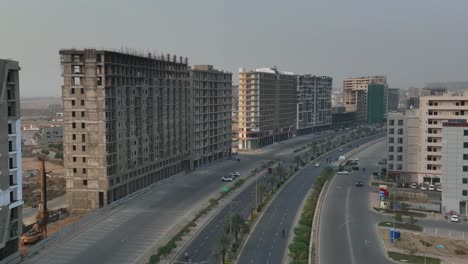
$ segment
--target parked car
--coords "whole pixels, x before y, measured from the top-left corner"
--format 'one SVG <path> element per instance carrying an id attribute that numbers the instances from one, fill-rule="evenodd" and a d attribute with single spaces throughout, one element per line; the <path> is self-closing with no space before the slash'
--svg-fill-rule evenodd
<path id="1" fill-rule="evenodd" d="M 241 174 L 237 171 L 232 173 L 231 172 L 231 176 L 235 178 L 239 177 L 240 175 Z"/>
<path id="2" fill-rule="evenodd" d="M 421 185 L 420 189 L 423 190 L 428 190 L 428 186 L 424 184 L 421 184 Z"/>
<path id="3" fill-rule="evenodd" d="M 338 172 L 337 173 L 337 174 L 342 175 L 347 175 L 350 173 L 347 171 L 340 171 Z"/>
<path id="4" fill-rule="evenodd" d="M 418 188 L 418 184 L 416 182 L 412 182 L 411 184 L 411 188 L 413 189 L 417 189 Z"/>
<path id="5" fill-rule="evenodd" d="M 440 186 L 436 186 L 436 191 L 441 192 L 442 191 L 442 187 L 439 185 Z"/>
<path id="6" fill-rule="evenodd" d="M 319 167 L 320 165 L 320 163 L 318 161 L 316 164 L 315 162 L 315 167 Z"/>
<path id="7" fill-rule="evenodd" d="M 428 189 L 431 191 L 434 191 L 435 190 L 435 186 L 431 184 L 431 186 L 430 184 Z"/>
<path id="8" fill-rule="evenodd" d="M 452 221 L 450 222 L 459 222 L 460 220 L 459 221 L 458 215 L 454 214 L 455 215 L 452 215 L 450 220 Z"/>
<path id="9" fill-rule="evenodd" d="M 223 176 L 222 179 L 223 182 L 232 182 L 233 181 L 233 177 L 229 176 Z"/>
<path id="10" fill-rule="evenodd" d="M 360 181 L 357 181 L 355 185 L 357 186 L 355 187 L 362 187 L 363 185 L 364 184 Z"/>

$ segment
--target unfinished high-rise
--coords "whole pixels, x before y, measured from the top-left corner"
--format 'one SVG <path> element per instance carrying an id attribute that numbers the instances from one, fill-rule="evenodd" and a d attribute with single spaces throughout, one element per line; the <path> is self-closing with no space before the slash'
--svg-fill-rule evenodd
<path id="1" fill-rule="evenodd" d="M 331 114 L 332 103 L 331 102 L 332 82 L 332 78 L 327 76 L 299 75 L 297 79 L 297 135 L 303 135 L 330 129 L 332 121 Z"/>
<path id="2" fill-rule="evenodd" d="M 106 50 L 85 49 L 81 50 L 69 49 L 60 51 L 63 74 L 63 84 L 62 88 L 64 115 L 63 137 L 65 169 L 68 205 L 72 211 L 88 211 L 103 207 L 136 191 L 173 175 L 183 172 L 190 167 L 189 69 L 187 59 L 174 56 L 156 56 L 149 54 L 126 53 Z"/>
<path id="3" fill-rule="evenodd" d="M 232 128 L 232 118 L 231 114 L 232 106 L 232 73 L 216 70 L 210 65 L 195 65 L 190 72 L 191 81 L 192 119 L 192 166 L 195 168 L 208 163 L 231 156 Z"/>
<path id="4" fill-rule="evenodd" d="M 290 139 L 295 132 L 296 118 L 296 106 L 297 102 L 296 91 L 297 80 L 295 74 L 288 72 L 280 72 L 275 68 L 261 68 L 251 71 L 245 71 L 241 68 L 239 75 L 239 149 L 257 149 L 274 143 L 280 141 Z"/>
<path id="5" fill-rule="evenodd" d="M 22 187 L 21 148 L 21 131 L 20 108 L 19 79 L 19 72 L 20 68 L 18 62 L 10 60 L 0 60 L 0 264 L 18 263 L 21 259 L 19 251 L 19 237 L 22 231 Z"/>

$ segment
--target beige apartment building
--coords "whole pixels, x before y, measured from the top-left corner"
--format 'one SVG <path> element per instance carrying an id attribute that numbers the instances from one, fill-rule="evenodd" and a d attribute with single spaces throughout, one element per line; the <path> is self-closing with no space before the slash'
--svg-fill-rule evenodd
<path id="1" fill-rule="evenodd" d="M 468 91 L 464 92 L 447 93 L 442 95 L 420 96 L 420 109 L 407 110 L 405 114 L 393 113 L 388 116 L 388 140 L 399 137 L 403 138 L 403 144 L 393 143 L 389 143 L 388 172 L 389 176 L 404 177 L 409 181 L 433 183 L 438 183 L 443 175 L 442 165 L 443 127 L 443 123 L 448 122 L 455 122 L 466 121 L 468 118 Z M 390 155 L 398 155 L 400 146 L 403 153 L 407 153 L 401 162 L 397 160 L 393 162 Z M 399 127 L 398 124 L 401 119 L 403 126 Z"/>
<path id="2" fill-rule="evenodd" d="M 296 106 L 297 102 L 296 91 L 297 80 L 295 74 L 288 72 L 281 72 L 274 68 L 261 68 L 252 71 L 248 71 L 241 69 L 239 72 L 239 149 L 257 149 L 274 143 L 280 141 L 290 139 L 295 132 L 296 112 Z"/>
<path id="3" fill-rule="evenodd" d="M 231 156 L 232 134 L 232 118 L 231 114 L 232 106 L 232 73 L 216 70 L 210 65 L 195 65 L 190 72 L 192 108 L 192 148 L 192 166 L 195 168 L 208 163 Z"/>
<path id="4" fill-rule="evenodd" d="M 383 84 L 385 87 L 384 97 L 384 102 L 387 102 L 388 87 L 387 80 L 385 76 L 370 76 L 366 77 L 356 77 L 350 78 L 343 80 L 342 100 L 347 112 L 357 112 L 358 110 L 362 113 L 358 115 L 358 122 L 362 122 L 362 120 L 365 116 L 367 119 L 367 101 L 362 99 L 366 97 L 368 86 L 370 84 Z M 361 105 L 362 103 L 366 103 L 366 106 Z M 385 105 L 384 109 L 387 109 L 387 106 Z M 360 107 L 360 109 L 357 108 Z"/>
<path id="5" fill-rule="evenodd" d="M 62 92 L 64 113 L 63 130 L 64 160 L 67 194 L 67 203 L 72 211 L 90 211 L 107 205 L 145 187 L 171 176 L 183 172 L 190 167 L 190 132 L 189 69 L 187 59 L 169 55 L 156 57 L 150 54 L 134 54 L 105 50 L 86 49 L 82 50 L 69 49 L 60 51 L 63 80 Z"/>

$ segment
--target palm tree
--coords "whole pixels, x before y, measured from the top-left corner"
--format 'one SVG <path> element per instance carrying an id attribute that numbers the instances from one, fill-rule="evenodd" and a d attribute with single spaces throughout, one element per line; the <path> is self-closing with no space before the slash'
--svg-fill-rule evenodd
<path id="1" fill-rule="evenodd" d="M 260 195 L 260 204 L 262 203 L 263 199 L 263 195 L 266 191 L 267 190 L 265 185 L 261 184 L 258 187 L 258 191 Z"/>
<path id="2" fill-rule="evenodd" d="M 232 230 L 234 233 L 234 238 L 236 242 L 238 240 L 238 236 L 245 224 L 245 222 L 243 218 L 240 214 L 237 213 L 233 215 L 232 214 L 231 219 Z"/>
<path id="3" fill-rule="evenodd" d="M 276 172 L 280 180 L 280 182 L 283 182 L 284 170 L 284 168 L 281 163 L 279 163 L 276 168 Z"/>
<path id="4" fill-rule="evenodd" d="M 296 162 L 296 167 L 299 167 L 299 163 L 303 160 L 298 156 L 295 156 L 294 159 L 295 164 Z"/>
<path id="5" fill-rule="evenodd" d="M 274 187 L 275 182 L 276 184 L 276 175 L 272 174 L 268 179 L 268 181 L 271 185 L 271 193 L 273 193 Z"/>
<path id="6" fill-rule="evenodd" d="M 226 256 L 229 251 L 231 243 L 229 236 L 225 233 L 219 238 L 219 248 L 218 253 L 221 257 L 222 261 L 221 263 L 224 264 L 226 259 Z"/>

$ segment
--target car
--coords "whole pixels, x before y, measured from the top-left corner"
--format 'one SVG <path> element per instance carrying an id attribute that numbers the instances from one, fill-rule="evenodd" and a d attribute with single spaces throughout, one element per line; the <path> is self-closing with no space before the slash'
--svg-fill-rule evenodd
<path id="1" fill-rule="evenodd" d="M 232 182 L 233 181 L 233 177 L 229 176 L 224 176 L 223 178 L 222 176 L 222 181 L 225 182 Z"/>
<path id="2" fill-rule="evenodd" d="M 235 178 L 239 177 L 240 175 L 241 174 L 237 171 L 232 173 L 231 172 L 231 176 Z"/>
<path id="3" fill-rule="evenodd" d="M 459 222 L 460 221 L 458 217 L 458 215 L 454 215 L 456 214 L 452 215 L 450 221 L 453 222 Z"/>
<path id="4" fill-rule="evenodd" d="M 337 173 L 337 174 L 342 175 L 347 175 L 350 173 L 347 171 L 340 171 L 338 172 Z"/>
<path id="5" fill-rule="evenodd" d="M 320 165 L 320 163 L 318 161 L 316 164 L 315 162 L 315 167 L 319 167 Z"/>
<path id="6" fill-rule="evenodd" d="M 416 182 L 412 182 L 411 184 L 411 188 L 413 189 L 417 189 L 418 188 L 418 184 Z"/>
<path id="7" fill-rule="evenodd" d="M 428 189 L 431 191 L 434 191 L 435 190 L 435 186 L 431 184 L 431 186 L 430 184 Z"/>
<path id="8" fill-rule="evenodd" d="M 428 188 L 428 186 L 424 184 L 421 184 L 421 185 L 420 189 L 423 190 L 427 190 Z"/>
<path id="9" fill-rule="evenodd" d="M 437 185 L 436 188 L 437 193 L 438 192 L 442 192 L 442 188 L 441 185 Z"/>
<path id="10" fill-rule="evenodd" d="M 356 187 L 362 187 L 363 185 L 364 184 L 360 181 L 357 181 L 355 184 Z"/>
<path id="11" fill-rule="evenodd" d="M 341 147 L 339 150 L 340 152 L 344 150 L 342 149 Z"/>

